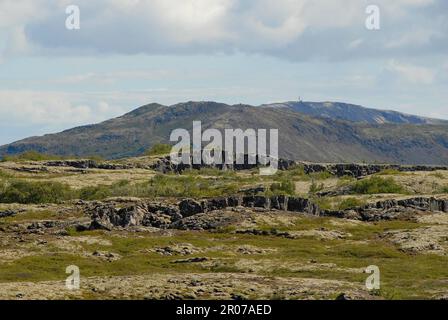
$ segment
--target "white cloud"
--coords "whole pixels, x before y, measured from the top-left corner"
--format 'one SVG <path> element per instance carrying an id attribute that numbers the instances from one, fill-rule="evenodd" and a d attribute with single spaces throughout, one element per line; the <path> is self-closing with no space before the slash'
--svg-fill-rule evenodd
<path id="1" fill-rule="evenodd" d="M 21 26 L 25 25 L 28 22 L 44 16 L 46 5 L 46 0 L 34 0 L 30 1 L 24 0 L 0 0 L 0 27 L 3 28 Z"/>
<path id="2" fill-rule="evenodd" d="M 448 61 L 447 61 L 443 64 L 443 68 L 447 70 L 448 70 Z"/>
<path id="3" fill-rule="evenodd" d="M 434 70 L 424 67 L 407 64 L 399 63 L 393 60 L 388 63 L 387 69 L 397 74 L 402 79 L 408 82 L 416 84 L 433 84 L 436 74 Z"/>
<path id="4" fill-rule="evenodd" d="M 417 29 L 413 28 L 412 30 L 406 30 L 403 34 L 398 37 L 386 42 L 385 47 L 390 49 L 404 47 L 408 46 L 412 47 L 412 46 L 416 47 L 429 44 L 432 37 L 439 37 L 443 35 L 438 30 L 422 29 Z"/>
<path id="5" fill-rule="evenodd" d="M 3 54 L 6 57 L 11 56 L 24 55 L 29 54 L 32 50 L 32 46 L 30 42 L 29 42 L 27 38 L 23 27 L 15 27 L 11 28 L 8 39 L 6 41 L 6 45 Z"/>
<path id="6" fill-rule="evenodd" d="M 30 126 L 35 125 L 44 125 L 48 126 L 55 125 L 65 125 L 69 126 L 83 124 L 100 121 L 122 113 L 123 109 L 117 106 L 111 106 L 103 100 L 99 100 L 94 104 L 88 104 L 83 101 L 84 97 L 80 94 L 64 92 L 38 91 L 12 90 L 0 90 L 0 123 L 6 124 L 11 122 L 16 123 L 25 123 Z"/>
<path id="7" fill-rule="evenodd" d="M 355 49 L 359 47 L 359 46 L 363 44 L 364 40 L 365 39 L 359 38 L 357 39 L 356 39 L 349 43 L 348 48 L 351 49 Z"/>
<path id="8" fill-rule="evenodd" d="M 62 77 L 47 81 L 52 84 L 84 84 L 88 83 L 101 84 L 112 84 L 122 80 L 152 80 L 164 78 L 170 77 L 168 78 L 172 79 L 177 76 L 178 76 L 177 72 L 173 70 L 155 69 L 151 70 L 127 70 L 108 72 L 90 72 L 79 74 L 75 74 Z"/>
<path id="9" fill-rule="evenodd" d="M 399 0 L 395 1 L 377 0 L 387 26 L 371 40 L 363 26 L 366 17 L 365 8 L 369 1 L 349 0 L 342 1 L 326 0 L 186 0 L 134 0 L 130 1 L 114 0 L 77 0 L 81 12 L 81 31 L 67 31 L 64 24 L 65 14 L 64 6 L 70 1 L 32 0 L 1 0 L 0 5 L 0 26 L 11 29 L 10 38 L 14 35 L 14 30 L 25 30 L 26 38 L 16 33 L 16 38 L 23 48 L 27 41 L 36 44 L 34 51 L 49 54 L 91 52 L 133 54 L 137 53 L 156 54 L 180 54 L 230 52 L 264 53 L 297 60 L 318 55 L 330 58 L 334 56 L 352 58 L 353 51 L 359 51 L 368 57 L 374 47 L 377 53 L 400 49 L 404 55 L 408 47 L 424 46 L 431 47 L 432 43 L 427 37 L 437 32 L 442 35 L 446 33 L 446 16 L 436 23 L 432 17 L 424 14 L 416 16 L 414 11 L 438 4 L 442 0 Z M 416 25 L 420 29 L 408 31 L 409 25 Z M 444 41 L 444 35 L 436 41 Z M 362 37 L 365 41 L 354 40 Z"/>
<path id="10" fill-rule="evenodd" d="M 163 102 L 167 105 L 190 100 L 219 100 L 224 96 L 234 97 L 236 96 L 257 97 L 266 90 L 247 87 L 209 87 L 196 87 L 173 90 L 165 88 L 150 88 L 143 90 L 119 91 L 106 91 L 76 92 L 54 91 L 20 90 L 0 90 L 0 127 L 12 124 L 18 124 L 28 127 L 44 126 L 50 131 L 64 129 L 75 126 L 99 122 L 121 115 L 145 104 L 153 102 Z"/>

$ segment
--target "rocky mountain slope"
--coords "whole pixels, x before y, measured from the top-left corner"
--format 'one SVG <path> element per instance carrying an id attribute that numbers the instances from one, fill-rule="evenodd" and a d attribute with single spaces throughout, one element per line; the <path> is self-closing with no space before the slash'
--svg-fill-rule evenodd
<path id="1" fill-rule="evenodd" d="M 294 101 L 262 105 L 262 107 L 277 108 L 285 108 L 315 117 L 323 117 L 331 119 L 335 119 L 374 124 L 392 123 L 399 124 L 448 124 L 448 121 L 417 116 L 389 110 L 381 110 L 363 107 L 358 105 L 336 102 L 316 102 Z"/>
<path id="2" fill-rule="evenodd" d="M 336 120 L 332 117 L 312 117 L 287 107 L 270 106 L 256 107 L 245 105 L 229 105 L 212 102 L 189 102 L 168 106 L 153 104 L 146 105 L 122 116 L 98 124 L 79 127 L 54 134 L 29 138 L 0 147 L 0 155 L 15 154 L 30 150 L 53 154 L 82 156 L 97 155 L 110 159 L 139 155 L 156 143 L 168 141 L 171 130 L 178 128 L 184 128 L 191 131 L 193 121 L 202 121 L 203 130 L 213 127 L 218 129 L 229 128 L 275 128 L 279 129 L 279 138 L 280 156 L 289 159 L 320 162 L 377 162 L 419 164 L 448 164 L 448 125 L 441 121 L 437 124 L 430 121 L 426 122 L 421 118 L 396 114 L 398 120 L 391 116 L 387 122 L 395 123 L 364 123 L 373 121 L 363 121 L 359 122 Z"/>

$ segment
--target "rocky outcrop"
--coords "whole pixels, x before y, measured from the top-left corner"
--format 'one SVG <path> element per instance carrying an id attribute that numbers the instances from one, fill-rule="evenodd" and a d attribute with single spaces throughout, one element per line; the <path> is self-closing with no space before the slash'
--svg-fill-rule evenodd
<path id="1" fill-rule="evenodd" d="M 282 195 L 268 197 L 260 195 L 248 195 L 246 196 L 235 196 L 215 198 L 198 201 L 191 199 L 182 200 L 179 204 L 180 212 L 182 216 L 190 216 L 195 214 L 228 208 L 241 206 L 247 208 L 259 208 L 299 212 L 303 212 L 315 215 L 319 214 L 319 207 L 313 203 L 308 199 L 296 197 L 290 197 Z"/>
<path id="2" fill-rule="evenodd" d="M 194 200 L 190 199 L 185 199 L 179 203 L 180 214 L 184 217 L 192 216 L 193 215 L 204 212 L 204 209 L 202 204 Z"/>
<path id="3" fill-rule="evenodd" d="M 141 202 L 118 209 L 115 204 L 106 204 L 100 203 L 90 208 L 92 221 L 89 228 L 110 230 L 115 227 L 147 226 L 161 228 L 196 229 L 212 228 L 227 218 L 219 214 L 219 210 L 234 208 L 257 208 L 267 210 L 277 210 L 302 213 L 317 216 L 325 216 L 366 221 L 391 220 L 409 217 L 417 212 L 428 211 L 448 212 L 448 199 L 442 199 L 418 197 L 400 200 L 388 200 L 382 201 L 344 210 L 323 210 L 309 199 L 281 195 L 272 197 L 258 196 L 233 196 L 200 200 L 184 199 L 176 205 L 160 203 L 149 203 Z M 213 221 L 209 219 L 201 219 L 199 217 L 217 213 Z"/>
<path id="4" fill-rule="evenodd" d="M 92 221 L 89 229 L 101 229 L 110 230 L 115 227 L 128 227 L 144 225 L 145 226 L 151 226 L 161 228 L 166 228 L 174 221 L 181 219 L 182 217 L 179 213 L 178 208 L 163 204 L 155 203 L 139 203 L 129 207 L 117 208 L 112 204 L 99 204 L 91 209 L 90 209 Z"/>
<path id="5" fill-rule="evenodd" d="M 432 171 L 441 170 L 448 170 L 448 166 L 425 166 L 421 165 L 411 166 L 402 165 L 382 164 L 323 164 L 305 163 L 301 163 L 304 168 L 304 172 L 307 174 L 321 172 L 328 172 L 339 177 L 344 176 L 351 176 L 357 178 L 366 176 L 374 174 L 380 172 L 384 170 L 396 170 L 402 172 Z"/>
<path id="6" fill-rule="evenodd" d="M 417 210 L 426 211 L 437 211 L 448 212 L 448 200 L 442 199 L 437 199 L 433 197 L 429 198 L 425 197 L 415 197 L 417 198 L 412 198 L 400 200 L 394 200 L 394 199 L 376 202 L 377 203 L 367 205 L 363 208 L 366 210 L 371 209 L 389 209 L 395 207 L 401 207 L 412 208 Z"/>
<path id="7" fill-rule="evenodd" d="M 191 216 L 184 218 L 174 222 L 170 227 L 171 228 L 183 230 L 210 230 L 219 228 L 224 226 L 233 225 L 243 220 L 244 214 L 238 211 L 229 210 L 225 212 L 222 210 L 216 210 L 205 213 L 201 213 Z"/>
<path id="8" fill-rule="evenodd" d="M 239 193 L 247 195 L 255 195 L 260 193 L 264 193 L 267 189 L 266 186 L 260 185 L 258 186 L 257 186 L 245 188 L 240 189 L 238 192 Z"/>
<path id="9" fill-rule="evenodd" d="M 310 201 L 309 199 L 295 198 L 289 198 L 287 204 L 287 211 L 299 212 L 303 212 L 314 215 L 320 215 L 320 210 L 318 206 Z"/>
<path id="10" fill-rule="evenodd" d="M 229 164 L 223 163 L 225 164 L 193 164 L 192 158 L 190 156 L 190 163 L 183 163 L 177 164 L 172 162 L 169 156 L 159 159 L 156 163 L 151 166 L 151 169 L 164 173 L 181 173 L 186 170 L 192 169 L 194 170 L 198 170 L 202 168 L 215 168 L 221 170 L 233 170 L 237 171 L 244 170 L 249 170 L 260 167 L 259 162 L 257 157 L 256 164 L 249 163 L 248 155 L 244 155 L 244 159 L 243 163 L 238 163 L 235 161 Z M 296 165 L 295 161 L 283 159 L 278 159 L 278 170 L 286 170 Z M 223 154 L 223 159 L 225 159 Z"/>
<path id="11" fill-rule="evenodd" d="M 4 211 L 0 211 L 0 218 L 3 218 L 13 216 L 17 214 L 17 212 L 12 210 L 8 210 Z"/>
<path id="12" fill-rule="evenodd" d="M 400 200 L 391 199 L 365 205 L 365 206 L 336 211 L 328 210 L 322 210 L 319 215 L 361 220 L 366 221 L 391 220 L 395 219 L 406 218 L 417 212 L 427 211 L 432 212 L 437 211 L 444 212 L 448 212 L 448 199 L 438 199 L 431 197 L 415 197 L 417 198 L 412 198 Z"/>
<path id="13" fill-rule="evenodd" d="M 144 169 L 153 170 L 164 173 L 180 173 L 191 169 L 198 170 L 202 168 L 215 168 L 221 170 L 248 170 L 260 167 L 260 164 L 250 164 L 248 160 L 248 155 L 244 155 L 244 161 L 241 165 L 235 162 L 232 164 L 192 164 L 192 159 L 188 165 L 183 163 L 176 164 L 171 161 L 170 156 L 163 157 L 150 164 L 146 164 L 138 163 L 134 164 L 128 163 L 99 162 L 94 160 L 63 160 L 47 161 L 42 168 L 23 168 L 20 170 L 32 172 L 39 170 L 45 170 L 45 166 L 54 167 L 70 167 L 80 169 L 98 169 L 113 170 L 136 169 Z M 278 159 L 278 170 L 287 170 L 299 165 L 303 167 L 306 174 L 323 172 L 327 172 L 338 177 L 345 176 L 351 176 L 357 178 L 368 176 L 386 170 L 395 170 L 403 172 L 431 171 L 442 170 L 448 170 L 448 166 L 435 166 L 417 165 L 413 166 L 386 164 L 327 164 L 315 163 L 297 162 L 285 159 Z"/>
<path id="14" fill-rule="evenodd" d="M 79 169 L 96 169 L 115 170 L 132 169 L 133 166 L 125 164 L 119 164 L 104 162 L 98 162 L 94 160 L 57 160 L 53 161 L 49 161 L 43 164 L 46 166 L 53 167 L 71 167 Z"/>
<path id="15" fill-rule="evenodd" d="M 310 163 L 296 162 L 291 160 L 279 159 L 278 166 L 278 170 L 287 170 L 299 165 L 303 167 L 306 174 L 322 172 L 327 172 L 338 177 L 345 176 L 351 176 L 357 178 L 368 176 L 386 170 L 396 170 L 402 172 L 435 171 L 438 170 L 448 170 L 448 166 L 435 166 L 417 165 L 413 166 L 386 164 L 357 164 L 353 163 L 349 164 L 328 164 Z M 248 163 L 246 154 L 245 163 L 243 164 L 223 164 L 219 165 L 215 164 L 211 165 L 199 164 L 173 164 L 168 156 L 158 160 L 155 164 L 151 165 L 151 169 L 165 173 L 172 172 L 177 173 L 181 173 L 186 170 L 191 169 L 197 170 L 203 168 L 216 168 L 220 170 L 249 170 L 259 167 L 259 165 L 249 164 Z"/>
<path id="16" fill-rule="evenodd" d="M 18 172 L 31 173 L 46 173 L 49 171 L 47 167 L 43 166 L 37 167 L 30 167 L 22 166 L 20 167 L 14 167 L 11 169 Z"/>

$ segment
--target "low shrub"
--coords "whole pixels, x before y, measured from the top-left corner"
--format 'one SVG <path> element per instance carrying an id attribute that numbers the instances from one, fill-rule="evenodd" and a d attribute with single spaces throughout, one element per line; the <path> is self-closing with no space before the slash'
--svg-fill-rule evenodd
<path id="1" fill-rule="evenodd" d="M 26 204 L 35 203 L 35 204 L 42 203 L 58 203 L 62 201 L 67 200 L 73 197 L 73 192 L 68 185 L 56 182 L 35 182 L 16 180 L 7 181 L 5 180 L 0 183 L 0 203 L 22 203 Z"/>
<path id="2" fill-rule="evenodd" d="M 286 195 L 294 195 L 295 193 L 295 186 L 293 182 L 289 180 L 285 180 L 278 182 L 274 183 L 270 186 L 270 190 L 272 194 L 279 195 L 279 194 Z"/>
<path id="3" fill-rule="evenodd" d="M 171 152 L 172 146 L 167 144 L 157 143 L 151 149 L 146 152 L 147 155 L 151 156 L 168 154 Z"/>
<path id="4" fill-rule="evenodd" d="M 277 181 L 282 181 L 286 179 L 291 180 L 306 180 L 310 178 L 305 174 L 303 165 L 298 165 L 286 170 L 278 170 L 276 174 L 274 175 L 274 179 Z"/>
<path id="5" fill-rule="evenodd" d="M 324 185 L 323 183 L 319 184 L 318 184 L 313 180 L 311 185 L 309 189 L 309 193 L 312 194 L 314 194 L 324 189 Z"/>
<path id="6" fill-rule="evenodd" d="M 331 199 L 327 197 L 312 197 L 310 198 L 312 202 L 319 206 L 320 209 L 327 210 L 331 210 L 333 209 L 333 205 Z"/>
<path id="7" fill-rule="evenodd" d="M 430 176 L 435 177 L 439 179 L 444 179 L 445 177 L 445 175 L 440 172 L 433 172 L 435 173 L 431 173 Z"/>
<path id="8" fill-rule="evenodd" d="M 354 183 L 352 188 L 352 192 L 356 194 L 370 194 L 391 193 L 405 193 L 404 188 L 400 185 L 391 177 L 385 178 L 379 176 L 375 176 L 370 178 L 361 180 Z"/>
<path id="9" fill-rule="evenodd" d="M 330 172 L 326 171 L 320 171 L 322 172 L 318 172 L 310 173 L 309 176 L 312 180 L 322 180 L 329 179 L 333 177 L 334 177 Z"/>
<path id="10" fill-rule="evenodd" d="M 79 192 L 79 198 L 83 200 L 100 200 L 109 197 L 127 196 L 132 197 L 150 198 L 161 197 L 213 197 L 233 194 L 238 191 L 239 185 L 233 181 L 208 179 L 197 176 L 173 176 L 160 174 L 155 176 L 146 182 L 137 183 L 133 184 L 129 181 L 124 180 L 110 185 L 104 185 L 82 188 Z"/>
<path id="11" fill-rule="evenodd" d="M 338 209 L 341 210 L 343 210 L 351 208 L 360 207 L 364 205 L 365 203 L 365 202 L 359 199 L 355 198 L 347 198 L 343 200 L 338 204 Z"/>
<path id="12" fill-rule="evenodd" d="M 61 160 L 64 158 L 60 156 L 46 154 L 34 151 L 30 150 L 32 151 L 28 151 L 15 155 L 7 155 L 3 156 L 2 160 L 3 162 L 8 161 L 38 161 L 57 160 Z"/>
<path id="13" fill-rule="evenodd" d="M 103 157 L 99 155 L 94 155 L 82 157 L 74 156 L 61 156 L 43 153 L 38 152 L 33 150 L 27 151 L 19 154 L 13 155 L 4 155 L 1 160 L 1 162 L 11 161 L 15 162 L 26 161 L 44 161 L 57 160 L 78 159 L 88 159 L 98 161 L 104 161 Z"/>
<path id="14" fill-rule="evenodd" d="M 396 169 L 385 169 L 381 170 L 381 171 L 376 174 L 378 175 L 397 175 L 402 174 L 404 173 Z"/>

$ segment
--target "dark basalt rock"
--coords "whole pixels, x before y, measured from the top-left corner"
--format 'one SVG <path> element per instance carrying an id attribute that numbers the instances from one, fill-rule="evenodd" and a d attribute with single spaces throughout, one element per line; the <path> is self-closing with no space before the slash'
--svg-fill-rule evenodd
<path id="1" fill-rule="evenodd" d="M 215 168 L 221 170 L 233 170 L 237 171 L 244 170 L 250 170 L 256 168 L 261 167 L 260 162 L 258 156 L 255 157 L 256 160 L 254 164 L 249 162 L 249 157 L 246 153 L 243 157 L 242 163 L 232 162 L 234 163 L 212 164 L 193 164 L 192 157 L 191 155 L 189 163 L 183 163 L 177 164 L 172 162 L 169 155 L 160 159 L 154 164 L 149 167 L 152 169 L 161 172 L 166 173 L 170 172 L 177 173 L 182 173 L 183 171 L 191 169 L 198 170 L 202 168 Z M 286 170 L 296 165 L 295 161 L 283 159 L 278 159 L 278 170 Z M 222 159 L 225 159 L 225 155 L 223 151 Z"/>
<path id="2" fill-rule="evenodd" d="M 242 205 L 243 207 L 247 207 L 249 208 L 254 206 L 255 200 L 255 196 L 244 196 L 242 201 Z"/>
<path id="3" fill-rule="evenodd" d="M 119 208 L 121 209 L 115 208 L 113 204 L 103 205 L 105 204 L 100 204 L 91 209 L 90 208 L 92 221 L 89 229 L 111 229 L 114 227 L 130 227 L 143 225 L 143 226 L 166 227 L 174 221 L 181 219 L 182 217 L 177 208 L 172 206 L 154 203 L 147 204 L 145 203 L 139 203 L 129 207 Z"/>
<path id="4" fill-rule="evenodd" d="M 288 197 L 287 207 L 287 211 L 299 212 L 303 212 L 308 213 L 314 215 L 318 215 L 320 214 L 320 210 L 318 206 L 310 201 L 309 199 L 290 197 L 289 199 Z"/>
<path id="5" fill-rule="evenodd" d="M 283 195 L 278 195 L 280 196 L 272 196 L 270 199 L 271 208 L 274 209 L 278 210 L 282 210 L 286 211 L 287 209 L 288 201 L 288 197 Z"/>
<path id="6" fill-rule="evenodd" d="M 0 211 L 0 218 L 3 218 L 13 216 L 17 214 L 17 212 L 12 210 L 8 210 L 4 211 Z"/>
<path id="7" fill-rule="evenodd" d="M 184 199 L 186 200 L 182 200 L 179 204 L 179 207 L 180 213 L 182 217 L 186 217 L 200 213 L 204 212 L 204 209 L 202 205 L 198 202 L 192 199 Z"/>
<path id="8" fill-rule="evenodd" d="M 241 206 L 248 208 L 263 208 L 269 210 L 280 210 L 303 213 L 318 216 L 324 216 L 367 221 L 373 221 L 399 219 L 407 219 L 422 211 L 435 211 L 448 212 L 448 199 L 442 199 L 419 197 L 400 200 L 385 200 L 359 207 L 351 208 L 344 210 L 323 210 L 309 199 L 280 195 L 271 197 L 259 196 L 240 196 L 223 197 L 199 201 L 191 199 L 184 199 L 176 206 L 160 203 L 139 203 L 123 208 L 117 208 L 112 204 L 104 204 L 100 203 L 90 209 L 92 222 L 88 228 L 110 230 L 114 227 L 148 226 L 162 228 L 195 229 L 199 230 L 204 229 L 214 228 L 226 221 L 226 217 L 218 213 L 223 209 Z"/>
<path id="9" fill-rule="evenodd" d="M 381 164 L 318 164 L 302 163 L 284 159 L 278 159 L 278 170 L 288 170 L 298 165 L 302 165 L 306 174 L 321 172 L 327 172 L 338 177 L 345 176 L 351 176 L 356 178 L 360 178 L 380 172 L 384 170 L 395 170 L 403 172 L 431 171 L 442 170 L 448 170 L 448 166 L 432 166 L 418 165 L 412 166 Z M 245 155 L 244 164 L 213 164 L 209 165 L 201 164 L 173 164 L 168 156 L 159 160 L 153 165 L 150 166 L 151 169 L 165 173 L 172 172 L 177 173 L 181 173 L 186 170 L 190 169 L 194 169 L 198 170 L 202 168 L 216 168 L 220 170 L 248 170 L 260 167 L 260 165 L 254 164 L 249 164 L 247 155 Z M 263 187 L 254 189 L 241 192 L 248 194 L 255 194 L 259 192 L 265 192 Z"/>
<path id="10" fill-rule="evenodd" d="M 94 221 L 93 219 L 90 225 L 89 224 L 88 230 L 102 230 L 111 231 L 113 227 L 114 226 L 109 223 L 103 223 L 103 222 L 96 219 Z M 80 228 L 76 230 L 80 231 L 84 231 L 86 230 L 82 227 L 81 226 Z"/>
<path id="11" fill-rule="evenodd" d="M 402 165 L 380 164 L 319 164 L 301 163 L 304 168 L 304 172 L 307 174 L 321 172 L 328 172 L 339 177 L 344 176 L 351 176 L 357 178 L 363 177 L 374 174 L 380 172 L 384 170 L 395 170 L 403 172 L 431 171 L 442 170 L 448 170 L 448 166 L 428 166 L 420 165 L 410 166 Z"/>
<path id="12" fill-rule="evenodd" d="M 234 207 L 241 206 L 242 204 L 242 197 L 236 196 L 231 196 L 227 198 L 227 203 L 229 207 Z"/>
<path id="13" fill-rule="evenodd" d="M 142 225 L 145 226 L 150 227 L 154 227 L 164 229 L 168 228 L 172 222 L 172 220 L 171 216 L 161 213 L 150 213 L 152 212 L 145 214 L 142 221 Z"/>
<path id="14" fill-rule="evenodd" d="M 416 198 L 412 198 L 400 200 L 389 200 L 381 201 L 371 204 L 369 204 L 360 209 L 364 211 L 372 209 L 377 209 L 386 210 L 397 207 L 401 207 L 414 209 L 422 211 L 437 211 L 448 212 L 448 200 L 442 199 L 437 199 L 433 197 L 428 198 L 422 197 L 418 197 Z"/>
<path id="15" fill-rule="evenodd" d="M 224 197 L 220 198 L 217 198 L 204 201 L 204 211 L 210 211 L 222 209 L 228 207 L 232 206 L 228 204 L 228 199 Z"/>
<path id="16" fill-rule="evenodd" d="M 238 192 L 243 194 L 246 195 L 255 195 L 259 193 L 262 193 L 266 191 L 266 187 L 264 186 L 255 186 L 257 187 L 244 188 L 239 190 Z"/>
<path id="17" fill-rule="evenodd" d="M 99 163 L 94 160 L 57 160 L 53 161 L 49 161 L 43 164 L 46 166 L 55 167 L 71 167 L 79 169 L 96 169 L 115 170 L 132 169 L 133 167 L 129 165 L 119 164 L 114 164 L 105 162 L 103 163 Z"/>
<path id="18" fill-rule="evenodd" d="M 170 228 L 178 229 L 183 230 L 210 230 L 225 226 L 232 225 L 241 221 L 242 217 L 239 212 L 228 212 L 225 214 L 220 210 L 216 210 L 205 213 L 200 213 L 196 215 L 190 216 L 174 222 L 170 226 Z"/>
<path id="19" fill-rule="evenodd" d="M 254 196 L 254 204 L 253 202 L 254 207 L 263 208 L 269 209 L 270 207 L 270 199 L 266 197 L 262 196 Z"/>
<path id="20" fill-rule="evenodd" d="M 187 170 L 193 169 L 198 170 L 202 168 L 216 168 L 220 170 L 248 170 L 261 167 L 257 156 L 256 159 L 256 164 L 250 164 L 248 155 L 244 155 L 244 162 L 239 164 L 235 161 L 230 164 L 193 164 L 190 156 L 190 163 L 183 163 L 177 164 L 172 162 L 169 155 L 159 159 L 153 164 L 124 164 L 105 162 L 98 162 L 94 160 L 58 160 L 45 162 L 43 166 L 70 167 L 81 169 L 90 169 L 88 168 L 98 169 L 117 170 L 138 168 L 155 170 L 164 173 L 181 173 Z M 358 164 L 352 163 L 338 164 L 305 163 L 284 159 L 278 159 L 278 170 L 287 170 L 298 165 L 302 165 L 306 174 L 321 172 L 327 172 L 338 177 L 345 176 L 351 176 L 356 178 L 360 178 L 380 172 L 384 170 L 395 170 L 403 172 L 431 171 L 440 170 L 448 170 L 448 166 L 406 165 L 380 164 Z M 247 194 L 254 194 L 265 191 L 261 189 L 248 190 Z M 25 170 L 45 170 L 44 167 L 40 168 L 22 169 Z"/>

